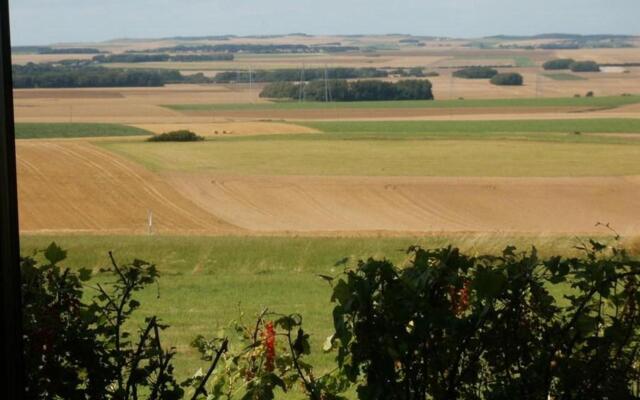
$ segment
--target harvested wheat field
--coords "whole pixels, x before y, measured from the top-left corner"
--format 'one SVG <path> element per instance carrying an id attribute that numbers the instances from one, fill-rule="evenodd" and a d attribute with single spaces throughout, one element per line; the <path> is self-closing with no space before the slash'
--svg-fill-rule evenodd
<path id="1" fill-rule="evenodd" d="M 640 234 L 640 177 L 563 178 L 438 177 L 286 176 L 231 176 L 200 172 L 167 172 L 155 174 L 134 163 L 84 141 L 26 140 L 18 142 L 18 164 L 22 233 L 62 232 L 91 233 L 147 233 L 147 210 L 153 210 L 154 232 L 184 234 L 227 234 L 394 235 L 410 233 L 525 233 L 574 234 L 599 232 L 596 222 L 609 222 L 622 234 Z"/>
<path id="2" fill-rule="evenodd" d="M 572 234 L 602 232 L 595 226 L 597 222 L 610 223 L 622 234 L 640 234 L 640 178 L 617 177 L 589 178 L 477 178 L 383 177 L 293 177 L 274 176 L 232 177 L 186 174 L 172 174 L 170 178 L 175 187 L 203 208 L 234 225 L 256 232 L 341 233 L 438 233 L 467 232 Z"/>
<path id="3" fill-rule="evenodd" d="M 233 232 L 238 230 L 197 207 L 160 178 L 137 165 L 85 142 L 75 141 L 39 141 L 18 141 L 17 147 L 20 211 L 20 224 L 22 233 L 47 232 L 143 233 L 148 231 L 148 210 L 153 211 L 153 229 L 157 232 L 188 233 L 206 233 Z"/>

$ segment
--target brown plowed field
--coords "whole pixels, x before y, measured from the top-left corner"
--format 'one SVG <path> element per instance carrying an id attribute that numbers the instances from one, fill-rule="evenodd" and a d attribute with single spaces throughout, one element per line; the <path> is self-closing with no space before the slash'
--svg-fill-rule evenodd
<path id="1" fill-rule="evenodd" d="M 203 233 L 234 232 L 238 229 L 214 217 L 193 204 L 160 178 L 137 165 L 85 142 L 75 141 L 18 141 L 17 148 L 21 231 L 26 232 L 56 231 L 61 232 L 131 233 L 147 233 L 147 219 L 148 209 L 153 211 L 154 231 L 177 233 Z"/>
<path id="2" fill-rule="evenodd" d="M 640 179 L 631 177 L 593 178 L 475 178 L 351 177 L 226 177 L 207 175 L 175 174 L 168 177 L 175 187 L 203 208 L 233 224 L 254 232 L 284 232 L 307 233 L 336 232 L 431 232 L 576 233 L 602 232 L 594 226 L 597 222 L 610 223 L 623 234 L 640 234 Z"/>

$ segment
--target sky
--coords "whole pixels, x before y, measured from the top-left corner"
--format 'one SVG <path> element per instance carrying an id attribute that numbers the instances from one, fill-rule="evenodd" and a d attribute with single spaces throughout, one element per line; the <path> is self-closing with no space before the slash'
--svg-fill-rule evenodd
<path id="1" fill-rule="evenodd" d="M 120 38 L 153 38 L 177 36 L 283 34 L 297 32 L 312 34 L 376 34 L 399 33 L 467 38 L 503 34 L 524 35 L 542 33 L 597 33 L 640 34 L 640 0 L 197 0 L 10 0 L 13 45 L 31 45 L 67 42 L 92 42 Z"/>

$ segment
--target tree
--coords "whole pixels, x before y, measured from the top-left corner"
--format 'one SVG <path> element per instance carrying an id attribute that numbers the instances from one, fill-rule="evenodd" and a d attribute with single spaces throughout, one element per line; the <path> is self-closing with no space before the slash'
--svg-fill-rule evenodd
<path id="1" fill-rule="evenodd" d="M 455 77 L 467 79 L 489 79 L 495 76 L 499 71 L 489 67 L 475 66 L 472 67 L 465 68 L 453 72 L 453 76 Z"/>
<path id="2" fill-rule="evenodd" d="M 521 74 L 517 73 L 499 73 L 492 78 L 490 82 L 495 85 L 512 86 L 518 86 L 522 85 L 524 80 Z"/>
<path id="3" fill-rule="evenodd" d="M 594 61 L 578 61 L 573 63 L 572 63 L 570 67 L 571 71 L 576 72 L 600 72 L 600 68 L 598 64 Z"/>
<path id="4" fill-rule="evenodd" d="M 544 63 L 543 65 L 543 69 L 548 70 L 562 70 L 569 69 L 571 65 L 575 62 L 573 59 L 568 58 L 566 59 L 558 59 L 550 60 Z"/>

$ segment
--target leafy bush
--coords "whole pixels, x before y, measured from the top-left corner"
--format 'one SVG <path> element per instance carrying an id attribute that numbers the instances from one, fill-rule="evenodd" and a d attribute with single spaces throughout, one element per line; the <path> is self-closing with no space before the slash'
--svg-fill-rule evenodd
<path id="1" fill-rule="evenodd" d="M 272 313 L 265 309 L 250 326 L 235 321 L 228 325 L 228 335 L 238 337 L 240 341 L 231 343 L 224 339 L 215 338 L 210 340 L 198 335 L 191 345 L 199 351 L 203 360 L 214 361 L 210 370 L 216 369 L 209 383 L 203 380 L 207 375 L 198 373 L 184 383 L 182 386 L 194 388 L 194 393 L 209 393 L 208 399 L 235 398 L 234 394 L 242 393 L 242 399 L 251 400 L 273 399 L 278 391 L 287 392 L 298 385 L 310 400 L 333 400 L 342 399 L 336 394 L 342 392 L 350 386 L 345 379 L 332 373 L 317 377 L 314 375 L 312 366 L 303 360 L 311 353 L 308 334 L 302 329 L 302 316 L 297 314 L 287 315 Z M 223 348 L 227 349 L 222 355 L 219 350 Z M 217 356 L 220 362 L 215 363 Z"/>
<path id="2" fill-rule="evenodd" d="M 576 72 L 600 72 L 600 68 L 598 64 L 596 62 L 592 61 L 577 61 L 573 63 L 570 66 L 571 71 Z"/>
<path id="3" fill-rule="evenodd" d="M 32 256 L 21 259 L 24 348 L 24 358 L 27 371 L 26 399 L 75 399 L 134 400 L 140 398 L 155 400 L 242 398 L 248 400 L 273 399 L 278 391 L 287 391 L 299 383 L 311 400 L 326 400 L 339 399 L 331 393 L 344 390 L 346 382 L 329 375 L 315 377 L 311 366 L 303 360 L 310 352 L 309 335 L 302 329 L 302 316 L 277 314 L 264 311 L 250 327 L 237 323 L 230 324 L 230 336 L 241 336 L 239 343 L 232 343 L 226 338 L 206 339 L 199 335 L 192 344 L 210 364 L 206 374 L 199 371 L 179 385 L 174 378 L 172 362 L 176 350 L 160 347 L 160 332 L 167 328 L 155 317 L 147 318 L 145 327 L 136 335 L 127 330 L 132 315 L 142 305 L 134 298 L 134 294 L 155 283 L 159 275 L 155 266 L 139 259 L 125 265 L 118 264 L 110 252 L 110 267 L 99 270 L 107 276 L 88 283 L 93 274 L 84 268 L 74 272 L 59 265 L 66 259 L 66 252 L 53 243 L 43 253 L 46 262 L 39 265 Z M 85 288 L 94 291 L 94 296 L 87 302 Z"/>
<path id="4" fill-rule="evenodd" d="M 281 82 L 266 85 L 259 97 L 297 99 L 301 98 L 312 101 L 371 101 L 394 100 L 432 100 L 433 96 L 431 83 L 427 80 L 402 80 L 395 83 L 373 80 L 365 80 L 349 82 L 345 80 L 331 80 L 327 81 L 316 81 L 300 84 Z"/>
<path id="5" fill-rule="evenodd" d="M 490 82 L 495 85 L 519 86 L 523 84 L 523 78 L 521 74 L 517 73 L 499 73 L 492 78 Z"/>
<path id="6" fill-rule="evenodd" d="M 252 324 L 231 323 L 222 338 L 197 337 L 192 344 L 210 364 L 206 372 L 199 371 L 178 386 L 171 363 L 176 351 L 160 346 L 160 332 L 167 328 L 155 317 L 149 317 L 137 335 L 127 330 L 132 315 L 140 306 L 134 294 L 155 283 L 159 276 L 155 265 L 138 260 L 122 265 L 110 254 L 110 267 L 99 270 L 104 276 L 89 282 L 92 272 L 84 269 L 74 272 L 60 266 L 67 253 L 53 243 L 43 253 L 46 262 L 38 264 L 32 256 L 21 260 L 27 399 L 99 399 L 116 400 L 189 398 L 193 400 L 231 399 L 264 400 L 299 386 L 309 400 L 338 400 L 351 385 L 356 385 L 359 399 L 499 400 L 520 399 L 640 399 L 640 263 L 620 248 L 591 241 L 578 247 L 584 256 L 539 258 L 535 248 L 525 253 L 508 246 L 500 255 L 464 255 L 457 248 L 426 249 L 411 246 L 407 263 L 399 267 L 384 259 L 362 260 L 337 277 L 320 276 L 332 284 L 334 334 L 327 338 L 323 350 L 336 352 L 337 369 L 318 377 L 305 359 L 311 352 L 308 333 L 302 328 L 302 315 L 284 315 L 263 311 Z M 92 298 L 84 290 L 95 291 Z M 233 343 L 226 337 L 239 337 Z"/>
<path id="7" fill-rule="evenodd" d="M 154 142 L 184 142 L 203 141 L 205 137 L 202 137 L 191 131 L 185 130 L 178 130 L 164 133 L 150 137 L 147 141 Z"/>
<path id="8" fill-rule="evenodd" d="M 495 76 L 499 72 L 491 67 L 473 66 L 458 70 L 453 72 L 453 76 L 455 77 L 467 79 L 489 79 Z"/>
<path id="9" fill-rule="evenodd" d="M 335 335 L 332 340 L 338 352 L 337 361 L 344 376 L 357 385 L 359 398 L 364 399 L 606 399 L 638 399 L 640 331 L 640 262 L 630 259 L 625 252 L 593 241 L 579 248 L 586 252 L 583 258 L 539 258 L 535 250 L 519 253 L 512 247 L 505 248 L 501 256 L 469 256 L 452 247 L 431 250 L 414 247 L 409 249 L 410 259 L 406 266 L 398 267 L 386 260 L 368 259 L 347 270 L 339 279 L 331 279 L 333 290 Z"/>
<path id="10" fill-rule="evenodd" d="M 569 59 L 558 59 L 550 60 L 544 63 L 543 65 L 543 69 L 548 70 L 562 70 L 569 69 L 571 65 L 575 62 L 573 59 L 567 58 Z"/>
<path id="11" fill-rule="evenodd" d="M 158 274 L 154 265 L 138 260 L 126 265 L 118 265 L 111 255 L 111 266 L 102 270 L 114 281 L 96 284 L 94 297 L 87 303 L 83 298 L 83 285 L 91 276 L 91 271 L 84 269 L 76 274 L 58 265 L 66 258 L 66 252 L 53 243 L 44 251 L 45 263 L 40 265 L 31 257 L 21 259 L 24 348 L 24 360 L 27 371 L 26 396 L 30 399 L 136 399 L 139 391 L 149 393 L 149 399 L 180 399 L 184 393 L 174 379 L 171 362 L 175 352 L 160 347 L 160 333 L 165 327 L 154 317 L 148 318 L 146 327 L 136 336 L 125 328 L 130 317 L 141 304 L 134 299 L 134 294 L 156 281 Z"/>

